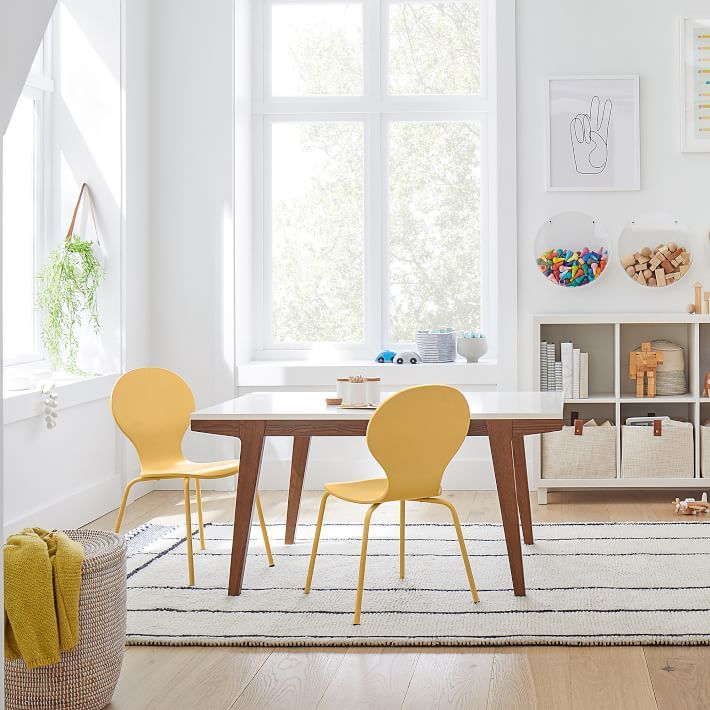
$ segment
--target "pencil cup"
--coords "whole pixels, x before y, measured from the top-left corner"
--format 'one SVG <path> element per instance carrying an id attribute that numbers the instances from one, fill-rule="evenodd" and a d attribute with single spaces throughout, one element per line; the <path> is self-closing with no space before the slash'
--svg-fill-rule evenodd
<path id="1" fill-rule="evenodd" d="M 366 404 L 372 404 L 379 403 L 380 399 L 380 378 L 368 378 L 365 383 L 366 387 Z"/>
<path id="2" fill-rule="evenodd" d="M 360 406 L 367 403 L 367 382 L 348 382 L 348 399 L 347 403 L 353 406 Z"/>

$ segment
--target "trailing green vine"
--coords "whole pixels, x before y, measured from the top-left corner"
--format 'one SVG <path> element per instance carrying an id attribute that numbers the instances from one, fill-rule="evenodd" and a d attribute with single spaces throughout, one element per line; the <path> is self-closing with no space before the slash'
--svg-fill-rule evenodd
<path id="1" fill-rule="evenodd" d="M 37 306 L 42 311 L 41 337 L 49 358 L 54 368 L 62 369 L 71 374 L 86 374 L 78 365 L 79 344 L 78 333 L 85 315 L 95 333 L 100 331 L 97 297 L 97 290 L 104 273 L 91 242 L 83 240 L 73 233 L 70 238 L 51 253 L 48 262 L 38 273 L 38 285 Z"/>

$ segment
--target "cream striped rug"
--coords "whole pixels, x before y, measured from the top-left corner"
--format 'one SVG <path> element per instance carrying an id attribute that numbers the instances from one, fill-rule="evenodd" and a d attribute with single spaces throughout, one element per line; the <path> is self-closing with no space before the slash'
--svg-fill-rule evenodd
<path id="1" fill-rule="evenodd" d="M 408 524 L 407 577 L 398 579 L 398 525 L 372 524 L 361 626 L 352 625 L 361 530 L 361 524 L 329 524 L 323 528 L 312 593 L 302 594 L 314 526 L 299 525 L 300 542 L 292 546 L 283 545 L 284 525 L 269 525 L 276 566 L 268 569 L 259 530 L 254 527 L 242 595 L 234 598 L 226 594 L 232 527 L 228 524 L 206 524 L 207 550 L 195 553 L 196 586 L 187 587 L 185 530 L 149 524 L 129 534 L 127 643 L 136 644 L 266 646 L 437 645 L 463 646 L 537 644 L 596 645 L 619 644 L 710 644 L 710 523 L 684 521 L 676 523 L 580 523 L 535 525 L 536 544 L 524 548 L 527 596 L 519 599 L 512 592 L 502 528 L 499 524 L 470 524 L 463 527 L 481 599 L 477 606 L 472 603 L 453 527 L 441 524 Z"/>

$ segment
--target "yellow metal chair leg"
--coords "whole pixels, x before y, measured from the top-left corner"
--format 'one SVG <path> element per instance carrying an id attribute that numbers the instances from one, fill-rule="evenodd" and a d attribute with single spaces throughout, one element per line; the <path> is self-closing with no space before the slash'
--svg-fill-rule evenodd
<path id="1" fill-rule="evenodd" d="M 257 492 L 255 496 L 255 501 L 257 513 L 267 556 L 269 566 L 274 567 L 274 562 L 270 546 L 270 543 L 264 517 L 259 495 Z"/>
<path id="2" fill-rule="evenodd" d="M 405 579 L 405 501 L 401 499 L 400 504 L 400 579 Z"/>
<path id="3" fill-rule="evenodd" d="M 378 508 L 380 504 L 372 504 L 366 513 L 363 528 L 363 532 L 358 581 L 354 618 L 353 625 L 359 625 L 360 621 L 364 583 L 366 560 L 370 520 L 373 512 Z"/>
<path id="4" fill-rule="evenodd" d="M 124 514 L 128 496 L 132 486 L 141 480 L 141 477 L 130 480 L 124 490 L 124 491 L 117 518 L 114 530 L 118 534 L 120 531 L 122 520 Z"/>
<path id="5" fill-rule="evenodd" d="M 451 514 L 453 522 L 457 535 L 461 553 L 474 603 L 479 603 L 479 598 L 471 568 L 468 554 L 462 532 L 457 512 L 453 504 L 444 499 L 438 498 L 428 498 L 421 501 L 443 505 L 448 508 Z"/>
<path id="6" fill-rule="evenodd" d="M 191 516 L 190 485 L 190 478 L 184 478 L 184 500 L 185 510 L 186 530 L 187 552 L 189 585 L 193 586 L 195 582 L 194 571 L 193 550 L 192 539 Z"/>
<path id="7" fill-rule="evenodd" d="M 199 479 L 195 479 L 196 499 L 200 544 L 200 549 L 205 551 L 205 541 L 203 521 L 202 499 L 201 494 L 201 484 Z"/>
<path id="8" fill-rule="evenodd" d="M 304 592 L 306 595 L 310 592 L 312 580 L 318 547 L 321 529 L 326 505 L 327 500 L 330 494 L 325 492 L 321 500 L 317 522 L 312 549 Z"/>

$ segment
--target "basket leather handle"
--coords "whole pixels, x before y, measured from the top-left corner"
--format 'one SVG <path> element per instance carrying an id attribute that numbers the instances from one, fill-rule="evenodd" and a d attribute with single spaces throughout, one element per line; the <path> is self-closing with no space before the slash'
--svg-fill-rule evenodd
<path id="1" fill-rule="evenodd" d="M 97 243 L 100 243 L 99 235 L 96 218 L 94 203 L 88 184 L 84 182 L 81 187 L 78 198 L 76 203 L 65 239 L 65 243 L 68 243 L 74 233 L 75 225 L 78 212 L 82 199 L 85 193 L 89 204 L 93 224 L 96 236 Z"/>
<path id="2" fill-rule="evenodd" d="M 579 436 L 583 436 L 583 432 L 584 420 L 578 418 L 574 420 L 574 434 Z"/>
<path id="3" fill-rule="evenodd" d="M 662 420 L 660 419 L 655 419 L 653 424 L 654 436 L 658 437 L 662 436 Z"/>

